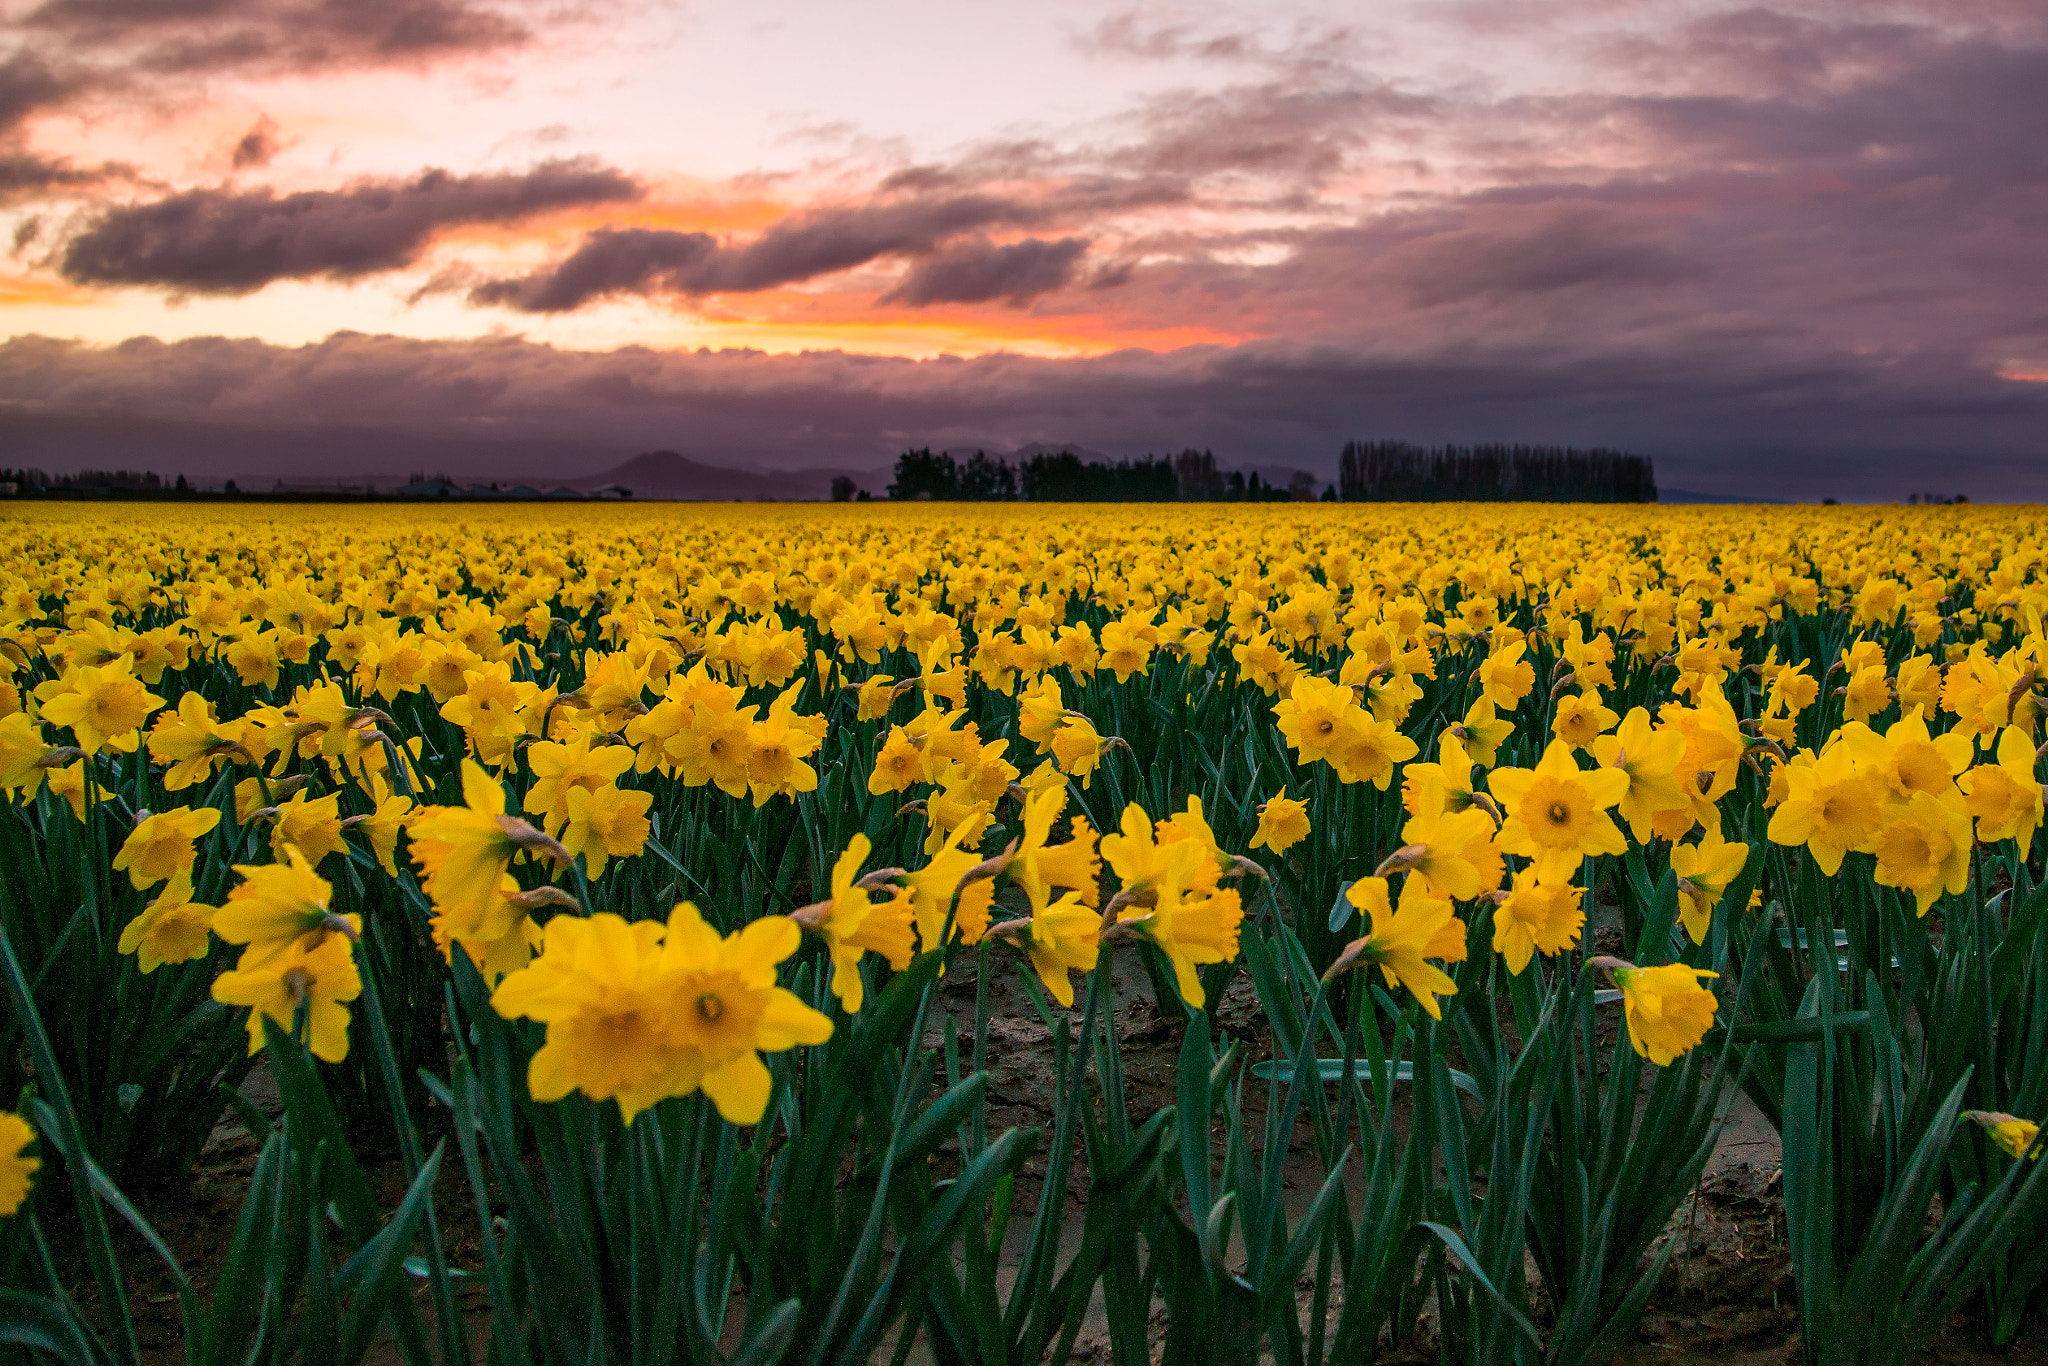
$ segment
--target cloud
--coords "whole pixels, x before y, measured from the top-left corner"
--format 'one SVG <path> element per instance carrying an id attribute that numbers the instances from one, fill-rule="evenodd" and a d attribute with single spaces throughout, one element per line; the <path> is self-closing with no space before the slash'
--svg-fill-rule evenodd
<path id="1" fill-rule="evenodd" d="M 231 164 L 235 171 L 268 165 L 279 149 L 276 123 L 264 116 L 236 142 L 231 153 Z"/>
<path id="2" fill-rule="evenodd" d="M 1340 25 L 1297 21 L 1283 40 L 1275 43 L 1253 27 L 1206 28 L 1191 21 L 1158 21 L 1143 11 L 1128 11 L 1103 18 L 1093 26 L 1070 36 L 1071 46 L 1084 55 L 1162 62 L 1183 61 L 1251 65 L 1299 72 L 1336 65 L 1352 47 L 1350 30 Z"/>
<path id="3" fill-rule="evenodd" d="M 67 243 L 61 257 L 62 274 L 78 283 L 158 286 L 191 293 L 244 294 L 280 279 L 324 276 L 347 279 L 403 266 L 414 260 L 436 231 L 458 224 L 509 221 L 565 207 L 631 200 L 642 192 L 634 179 L 591 158 L 546 161 L 525 172 L 460 176 L 432 169 L 408 181 L 364 181 L 340 191 L 309 191 L 280 196 L 268 190 L 195 189 L 155 201 L 106 210 Z"/>
<path id="4" fill-rule="evenodd" d="M 78 75 L 61 73 L 42 57 L 27 48 L 21 48 L 0 62 L 0 135 L 11 131 L 32 115 L 57 104 L 87 83 Z"/>
<path id="5" fill-rule="evenodd" d="M 650 229 L 603 229 L 591 232 L 568 258 L 526 277 L 482 282 L 469 291 L 470 303 L 487 306 L 502 306 L 533 314 L 571 311 L 590 301 L 620 294 L 687 290 L 691 271 L 719 251 L 716 239 L 707 234 Z"/>
<path id="6" fill-rule="evenodd" d="M 248 69 L 276 72 L 409 64 L 519 46 L 535 32 L 520 4 L 464 0 L 189 0 L 48 0 L 29 14 L 23 24 L 81 57 L 119 58 L 130 68 L 161 74 Z"/>
<path id="7" fill-rule="evenodd" d="M 1413 241 L 1381 258 L 1381 270 L 1400 281 L 1410 302 L 1424 308 L 1478 298 L 1497 299 L 1590 287 L 1610 290 L 1628 286 L 1662 286 L 1696 277 L 1704 268 L 1681 250 L 1656 240 L 1624 216 L 1585 205 L 1567 204 L 1533 212 L 1521 208 L 1508 223 L 1495 224 L 1477 212 L 1463 217 L 1446 230 Z"/>
<path id="8" fill-rule="evenodd" d="M 565 259 L 522 278 L 487 282 L 471 292 L 472 302 L 534 312 L 566 312 L 598 298 L 624 293 L 669 292 L 690 295 L 755 292 L 825 276 L 888 257 L 926 257 L 948 240 L 987 228 L 1027 225 L 1117 199 L 1117 191 L 1091 186 L 1030 201 L 980 193 L 921 197 L 805 212 L 778 221 L 749 243 L 725 245 L 704 234 L 644 229 L 597 229 Z M 1037 260 L 1039 278 L 1047 278 L 1058 253 L 1046 255 L 1041 244 L 1009 259 L 1012 273 Z M 970 264 L 964 255 L 944 267 L 955 280 Z M 1158 193 L 1121 186 L 1121 193 Z M 975 298 L 1004 297 L 1010 290 Z"/>
<path id="9" fill-rule="evenodd" d="M 1073 45 L 1084 54 L 1162 61 L 1191 58 L 1213 61 L 1241 61 L 1264 52 L 1256 36 L 1242 32 L 1202 34 L 1192 24 L 1151 22 L 1141 13 L 1127 12 L 1102 18 L 1095 26 L 1073 37 Z"/>
<path id="10" fill-rule="evenodd" d="M 379 69 L 413 69 L 522 49 L 549 31 L 577 22 L 588 5 L 554 6 L 545 0 L 48 0 L 6 20 L 22 44 L 0 60 L 0 137 L 16 131 L 34 116 L 125 103 L 187 100 L 201 94 L 210 78 L 229 75 L 271 77 Z"/>
<path id="11" fill-rule="evenodd" d="M 744 292 L 770 288 L 866 264 L 883 256 L 927 253 L 948 237 L 983 228 L 1027 222 L 1040 217 L 1041 210 L 1015 200 L 984 194 L 967 194 L 824 209 L 783 219 L 748 245 L 719 254 L 693 274 L 694 292 Z"/>
<path id="12" fill-rule="evenodd" d="M 1001 246 L 978 240 L 954 246 L 918 262 L 880 302 L 922 306 L 939 303 L 975 303 L 1001 299 L 1015 308 L 1067 284 L 1089 244 L 1086 238 L 1070 237 L 1054 240 L 1031 238 Z"/>
<path id="13" fill-rule="evenodd" d="M 907 445 L 1010 447 L 1035 441 L 1072 442 L 1118 455 L 1209 445 L 1225 458 L 1330 470 L 1342 441 L 1359 436 L 1609 444 L 1653 454 L 1664 482 L 1683 488 L 1770 497 L 1877 496 L 1929 487 L 1984 497 L 2048 493 L 2038 434 L 2048 422 L 2048 385 L 2008 382 L 1955 356 L 1875 357 L 1769 339 L 1728 337 L 1721 346 L 1645 344 L 1639 337 L 1581 337 L 1574 347 L 1476 342 L 1434 354 L 1281 340 L 1058 360 L 1004 354 L 919 361 L 839 353 L 567 351 L 508 337 L 431 341 L 342 333 L 303 348 L 210 337 L 171 344 L 143 338 L 104 348 L 31 336 L 0 343 L 0 437 L 34 423 L 51 436 L 36 458 L 64 459 L 63 430 L 116 414 L 167 433 L 156 457 L 148 440 L 131 440 L 127 459 L 198 462 L 194 447 L 171 440 L 176 425 L 205 422 L 266 438 L 277 472 L 298 470 L 299 435 L 362 424 L 365 412 L 407 439 L 475 437 L 555 454 L 551 474 L 595 473 L 628 453 L 665 446 L 725 464 L 777 467 L 883 464 Z"/>
<path id="14" fill-rule="evenodd" d="M 98 167 L 80 167 L 66 159 L 48 157 L 28 152 L 0 150 L 0 206 L 45 198 L 52 194 L 82 191 L 131 174 L 130 168 L 116 164 L 104 164 Z"/>

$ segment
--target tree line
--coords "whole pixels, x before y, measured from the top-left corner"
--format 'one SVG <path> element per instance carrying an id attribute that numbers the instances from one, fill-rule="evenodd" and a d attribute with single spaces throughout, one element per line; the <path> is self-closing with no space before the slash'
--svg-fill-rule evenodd
<path id="1" fill-rule="evenodd" d="M 1610 449 L 1493 444 L 1489 445 L 1428 447 L 1393 441 L 1348 441 L 1340 455 L 1339 497 L 1347 501 L 1468 501 L 1657 502 L 1657 488 L 1651 459 Z"/>
<path id="2" fill-rule="evenodd" d="M 1323 501 L 1477 501 L 1656 502 L 1657 488 L 1651 459 L 1610 449 L 1496 444 L 1432 447 L 1389 441 L 1350 441 L 1341 449 L 1339 483 L 1322 488 Z M 1295 470 L 1285 486 L 1263 481 L 1257 472 L 1221 471 L 1212 451 L 1188 449 L 1176 456 L 1114 461 L 1085 460 L 1073 451 L 1041 452 L 1016 465 L 979 451 L 964 460 L 922 447 L 899 455 L 886 495 L 893 500 L 1136 502 L 1191 501 L 1306 501 L 1318 499 L 1316 476 Z M 857 496 L 851 479 L 835 480 L 833 496 L 841 501 Z"/>
<path id="3" fill-rule="evenodd" d="M 1189 449 L 1174 457 L 1146 456 L 1137 460 L 1085 461 L 1073 451 L 1040 452 L 1017 464 L 977 451 L 963 462 L 950 454 L 923 448 L 904 452 L 897 460 L 887 494 L 891 500 L 1129 502 L 1201 501 L 1280 501 L 1314 499 L 1316 479 L 1306 471 L 1296 471 L 1287 487 L 1263 481 L 1257 472 L 1219 471 L 1213 452 Z M 834 498 L 843 501 L 855 496 L 849 479 L 844 490 L 835 479 Z"/>

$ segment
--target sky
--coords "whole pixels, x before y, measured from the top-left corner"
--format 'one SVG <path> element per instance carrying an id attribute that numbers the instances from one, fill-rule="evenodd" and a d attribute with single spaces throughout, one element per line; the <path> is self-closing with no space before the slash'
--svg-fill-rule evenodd
<path id="1" fill-rule="evenodd" d="M 0 441 L 26 462 L 328 475 L 387 471 L 428 451 L 458 466 L 589 474 L 656 446 L 735 467 L 874 469 L 908 446 L 1011 448 L 1063 442 L 1114 457 L 1208 447 L 1226 464 L 1333 470 L 1345 439 L 1607 445 L 1653 455 L 1665 486 L 1755 498 L 2048 497 L 2048 7 L 2036 0 L 1727 4 L 1690 0 L 1462 0 L 1118 6 L 1061 0 L 753 0 L 0 0 Z"/>

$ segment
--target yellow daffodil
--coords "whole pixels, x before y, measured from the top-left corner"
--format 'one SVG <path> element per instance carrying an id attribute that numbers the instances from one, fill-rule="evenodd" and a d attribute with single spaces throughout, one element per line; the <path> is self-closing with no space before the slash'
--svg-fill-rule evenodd
<path id="1" fill-rule="evenodd" d="M 1918 915 L 1924 916 L 1942 892 L 1959 893 L 1968 886 L 1972 839 L 1969 813 L 1957 796 L 1943 798 L 1916 791 L 1903 807 L 1895 810 L 1876 834 L 1872 848 L 1877 857 L 1874 881 L 1914 893 Z"/>
<path id="2" fill-rule="evenodd" d="M 1526 641 L 1516 640 L 1491 652 L 1478 668 L 1478 679 L 1484 695 L 1498 709 L 1513 710 L 1534 686 L 1535 677 L 1533 668 L 1523 657 L 1526 651 Z"/>
<path id="3" fill-rule="evenodd" d="M 1496 760 L 1498 747 L 1514 730 L 1513 722 L 1498 718 L 1492 700 L 1483 694 L 1471 704 L 1458 726 L 1452 728 L 1452 732 L 1462 743 L 1471 760 L 1482 768 L 1492 768 Z"/>
<path id="4" fill-rule="evenodd" d="M 801 933 L 786 917 L 764 917 L 721 939 L 689 902 L 678 903 L 668 922 L 661 963 L 676 1003 L 675 1026 L 683 1042 L 702 1060 L 701 1086 L 730 1123 L 757 1124 L 766 1109 L 771 1079 L 758 1054 L 825 1042 L 833 1030 L 830 1020 L 775 983 L 777 965 L 797 949 Z"/>
<path id="5" fill-rule="evenodd" d="M 281 857 L 286 848 L 297 848 L 316 867 L 330 855 L 346 848 L 339 806 L 339 793 L 333 793 L 323 798 L 310 799 L 302 789 L 289 800 L 276 808 L 270 839 L 273 852 Z"/>
<path id="6" fill-rule="evenodd" d="M 1658 1066 L 1666 1066 L 1699 1043 L 1713 1023 L 1719 1005 L 1714 993 L 1698 983 L 1719 976 L 1713 972 L 1677 964 L 1644 968 L 1610 959 L 1594 960 L 1609 968 L 1622 992 L 1628 1036 L 1635 1051 Z"/>
<path id="7" fill-rule="evenodd" d="M 373 813 L 343 820 L 343 828 L 356 830 L 369 841 L 373 855 L 387 876 L 397 877 L 396 850 L 398 837 L 405 829 L 417 805 L 413 797 L 394 795 L 382 799 Z"/>
<path id="8" fill-rule="evenodd" d="M 1403 846 L 1382 865 L 1383 872 L 1398 866 L 1420 880 L 1433 895 L 1455 901 L 1471 900 L 1499 885 L 1504 865 L 1496 847 L 1494 823 L 1485 811 L 1468 805 L 1463 811 L 1451 811 L 1436 777 L 1426 777 L 1417 790 L 1414 813 L 1402 829 Z"/>
<path id="9" fill-rule="evenodd" d="M 498 782 L 472 760 L 462 761 L 464 807 L 427 806 L 414 813 L 409 825 L 410 855 L 422 871 L 422 888 L 435 906 L 484 905 L 495 895 L 500 879 L 521 849 L 560 854 L 565 863 L 568 855 L 524 822 L 505 816 L 505 793 Z"/>
<path id="10" fill-rule="evenodd" d="M 2008 727 L 2001 733 L 1995 753 L 1995 762 L 1970 768 L 1957 779 L 1967 811 L 1976 821 L 1977 839 L 1989 842 L 2005 839 L 2016 839 L 2022 859 L 2029 853 L 2032 835 L 2042 822 L 2044 802 L 2042 785 L 2036 776 L 2035 747 L 2028 735 L 2018 727 Z"/>
<path id="11" fill-rule="evenodd" d="M 1259 822 L 1249 845 L 1251 849 L 1266 848 L 1277 856 L 1307 837 L 1312 831 L 1305 801 L 1286 797 L 1284 788 L 1258 808 Z"/>
<path id="12" fill-rule="evenodd" d="M 148 749 L 152 758 L 169 765 L 162 782 L 167 791 L 181 791 L 209 777 L 218 763 L 226 761 L 253 762 L 253 758 L 240 742 L 241 723 L 216 721 L 213 705 L 196 690 L 181 695 L 177 708 L 160 714 L 148 735 Z"/>
<path id="13" fill-rule="evenodd" d="M 40 684 L 35 690 L 44 723 L 71 729 L 79 747 L 91 756 L 104 748 L 133 753 L 140 741 L 141 729 L 153 711 L 164 704 L 164 699 L 152 693 L 131 673 L 131 661 L 125 658 L 103 667 L 80 665 L 66 671 L 61 678 Z"/>
<path id="14" fill-rule="evenodd" d="M 329 910 L 333 886 L 318 875 L 304 855 L 295 848 L 287 848 L 285 863 L 262 865 L 236 865 L 235 870 L 244 880 L 230 891 L 224 905 L 213 916 L 212 930 L 223 942 L 249 946 L 259 953 L 270 952 L 294 940 L 330 928 L 338 928 L 338 919 Z"/>
<path id="15" fill-rule="evenodd" d="M 1372 876 L 1355 881 L 1346 891 L 1347 900 L 1370 917 L 1370 933 L 1350 943 L 1331 969 L 1331 976 L 1358 962 L 1379 967 L 1389 987 L 1406 987 L 1432 1017 L 1442 1019 L 1438 998 L 1457 993 L 1456 982 L 1427 959 L 1442 956 L 1446 930 L 1458 939 L 1462 951 L 1463 928 L 1450 902 L 1427 895 L 1413 879 L 1403 887 L 1398 906 L 1390 905 L 1387 880 Z"/>
<path id="16" fill-rule="evenodd" d="M 1704 943 L 1714 910 L 1728 886 L 1746 867 L 1750 850 L 1746 843 L 1730 843 L 1725 840 L 1717 821 L 1708 825 L 1699 843 L 1673 845 L 1671 852 L 1671 866 L 1679 881 L 1681 919 L 1693 943 Z"/>
<path id="17" fill-rule="evenodd" d="M 995 890 L 992 869 L 970 882 L 966 875 L 983 861 L 966 843 L 973 833 L 965 824 L 953 831 L 925 866 L 911 873 L 907 880 L 921 950 L 938 949 L 949 909 L 953 915 L 953 934 L 968 946 L 979 942 L 989 923 L 990 909 Z"/>
<path id="18" fill-rule="evenodd" d="M 480 905 L 436 908 L 429 924 L 433 942 L 452 966 L 454 946 L 460 945 L 487 985 L 493 986 L 508 974 L 526 966 L 542 941 L 542 933 L 529 914 L 538 899 L 561 901 L 548 895 L 552 888 L 525 894 L 511 874 L 504 874 L 493 897 Z"/>
<path id="19" fill-rule="evenodd" d="M 314 1055 L 330 1063 L 343 1061 L 348 1051 L 349 1002 L 361 994 L 362 985 L 353 953 L 354 938 L 360 933 L 360 916 L 347 916 L 348 934 L 321 926 L 273 946 L 260 941 L 251 942 L 235 968 L 216 978 L 211 988 L 214 1000 L 251 1009 L 247 1024 L 252 1056 L 264 1047 L 263 1020 L 270 1019 L 289 1032 L 301 1005 L 308 1008 L 307 1044 Z M 215 916 L 216 933 L 229 907 Z"/>
<path id="20" fill-rule="evenodd" d="M 221 814 L 218 809 L 180 807 L 149 815 L 134 827 L 111 862 L 114 869 L 128 873 L 135 888 L 148 888 L 189 870 L 196 857 L 196 839 L 217 827 Z"/>
<path id="21" fill-rule="evenodd" d="M 864 1002 L 864 987 L 858 966 L 864 952 L 879 952 L 894 970 L 907 967 L 916 949 L 915 920 L 909 888 L 897 884 L 888 899 L 872 901 L 868 891 L 854 884 L 873 845 L 865 834 L 856 834 L 834 864 L 831 876 L 831 895 L 825 902 L 796 912 L 794 919 L 826 940 L 832 964 L 831 988 L 848 1014 L 858 1012 Z"/>
<path id="22" fill-rule="evenodd" d="M 1766 836 L 1778 845 L 1806 845 L 1822 872 L 1833 877 L 1847 852 L 1868 850 L 1883 818 L 1881 781 L 1865 770 L 1848 747 L 1838 745 L 1809 764 L 1794 763 L 1785 769 L 1786 795 L 1775 809 Z"/>
<path id="23" fill-rule="evenodd" d="M 1085 716 L 1069 713 L 1055 731 L 1051 741 L 1051 750 L 1055 762 L 1064 774 L 1080 779 L 1084 788 L 1089 787 L 1108 743 Z"/>
<path id="24" fill-rule="evenodd" d="M 1398 765 L 1414 757 L 1420 751 L 1415 742 L 1399 731 L 1391 720 L 1384 720 L 1356 708 L 1344 718 L 1330 760 L 1340 780 L 1345 783 L 1371 782 L 1380 791 L 1386 790 Z"/>
<path id="25" fill-rule="evenodd" d="M 884 744 L 878 752 L 868 786 L 871 795 L 903 791 L 921 780 L 923 761 L 920 749 L 900 725 L 891 728 Z"/>
<path id="26" fill-rule="evenodd" d="M 523 809 L 530 815 L 540 816 L 542 828 L 551 835 L 559 835 L 570 818 L 569 794 L 578 788 L 590 793 L 611 785 L 634 766 L 635 752 L 623 746 L 608 745 L 593 749 L 586 735 L 571 743 L 539 742 L 528 747 L 526 754 L 536 781 L 523 800 Z"/>
<path id="27" fill-rule="evenodd" d="M 601 877 L 610 858 L 640 856 L 652 830 L 647 815 L 654 797 L 646 791 L 626 791 L 607 785 L 593 789 L 577 786 L 567 789 L 567 821 L 561 833 L 561 843 L 571 856 L 583 855 L 587 876 L 594 880 Z"/>
<path id="28" fill-rule="evenodd" d="M 215 907 L 194 902 L 189 868 L 179 869 L 162 893 L 124 927 L 117 946 L 120 953 L 137 955 L 137 968 L 144 976 L 154 972 L 159 965 L 180 963 L 204 957 L 209 950 L 211 924 L 217 912 Z"/>
<path id="29" fill-rule="evenodd" d="M 1081 905 L 1093 907 L 1098 904 L 1100 867 L 1096 835 L 1085 819 L 1077 816 L 1072 823 L 1070 840 L 1057 846 L 1050 843 L 1052 827 L 1064 809 L 1068 795 L 1064 785 L 1046 787 L 1027 800 L 1024 816 L 1024 833 L 1003 869 L 1003 875 L 1027 889 L 1028 894 L 1044 902 L 1056 888 L 1073 892 Z"/>
<path id="30" fill-rule="evenodd" d="M 1518 976 L 1527 966 L 1535 951 L 1554 956 L 1576 945 L 1584 923 L 1583 890 L 1568 881 L 1545 881 L 1534 868 L 1515 873 L 1512 888 L 1495 909 L 1492 922 L 1493 947 L 1508 965 L 1510 973 Z"/>
<path id="31" fill-rule="evenodd" d="M 594 1100 L 616 1100 L 626 1123 L 660 1099 L 703 1089 L 729 1121 L 756 1124 L 765 1111 L 770 1081 L 758 1053 L 823 1041 L 831 1032 L 830 1021 L 775 984 L 776 966 L 799 946 L 800 930 L 786 917 L 765 917 L 722 939 L 688 902 L 678 904 L 666 922 L 627 922 L 615 915 L 557 916 L 547 924 L 541 955 L 497 985 L 491 1004 L 501 1015 L 536 1019 L 546 1024 L 546 1041 L 529 1063 L 528 1086 L 536 1101 L 556 1101 L 575 1089 Z"/>
<path id="32" fill-rule="evenodd" d="M 1562 741 L 1552 741 L 1534 770 L 1496 768 L 1488 779 L 1489 789 L 1507 814 L 1496 841 L 1503 852 L 1532 857 L 1552 873 L 1553 880 L 1569 878 L 1579 860 L 1595 854 L 1621 854 L 1628 848 L 1624 835 L 1605 812 L 1619 802 L 1630 786 L 1627 773 L 1612 767 L 1581 771 L 1574 761 L 1572 748 Z"/>
<path id="33" fill-rule="evenodd" d="M 1306 764 L 1329 759 L 1339 746 L 1347 719 L 1359 711 L 1353 689 L 1316 676 L 1305 676 L 1294 680 L 1288 697 L 1276 704 L 1275 713 L 1278 728 L 1289 746 L 1297 751 L 1297 762 Z"/>
<path id="34" fill-rule="evenodd" d="M 1582 694 L 1568 694 L 1558 700 L 1552 719 L 1552 733 L 1558 739 L 1581 751 L 1589 751 L 1598 737 L 1615 726 L 1620 718 L 1614 711 L 1603 704 L 1596 691 Z"/>
<path id="35" fill-rule="evenodd" d="M 1201 1009 L 1207 998 L 1196 971 L 1200 966 L 1228 961 L 1236 956 L 1242 915 L 1241 899 L 1235 888 L 1216 888 L 1213 871 L 1205 875 L 1201 866 L 1209 862 L 1205 851 L 1190 840 L 1166 845 L 1164 874 L 1149 886 L 1147 901 L 1120 910 L 1118 923 L 1160 950 L 1174 970 L 1177 988 L 1187 1005 Z"/>
<path id="36" fill-rule="evenodd" d="M 42 1165 L 40 1159 L 26 1151 L 36 1140 L 35 1130 L 22 1115 L 11 1112 L 0 1112 L 0 1219 L 14 1215 L 28 1199 L 33 1175 Z"/>
<path id="37" fill-rule="evenodd" d="M 1075 998 L 1069 971 L 1093 971 L 1098 959 L 1101 916 L 1094 908 L 1085 904 L 1077 893 L 1068 892 L 1047 906 L 1034 903 L 1025 948 L 1032 966 L 1055 1000 L 1070 1008 Z"/>
<path id="38" fill-rule="evenodd" d="M 1681 787 L 1678 770 L 1687 750 L 1686 737 L 1674 731 L 1653 731 L 1648 710 L 1636 706 L 1623 718 L 1616 734 L 1595 737 L 1591 750 L 1600 766 L 1617 769 L 1627 775 L 1628 785 L 1616 808 L 1639 843 L 1651 839 L 1652 823 L 1659 812 L 1690 809 L 1691 801 Z"/>
<path id="39" fill-rule="evenodd" d="M 2038 1124 L 2007 1113 L 1971 1110 L 1962 1112 L 1961 1117 L 1972 1121 L 1983 1127 L 1994 1144 L 2016 1160 L 2029 1153 L 2034 1161 L 2040 1158 L 2042 1149 L 2035 1144 L 2041 1129 Z M 0 1213 L 5 1213 L 5 1190 L 0 1187 Z M 4 1144 L 0 1144 L 0 1152 L 4 1152 Z M 4 1123 L 5 1116 L 0 1116 L 0 1123 Z"/>

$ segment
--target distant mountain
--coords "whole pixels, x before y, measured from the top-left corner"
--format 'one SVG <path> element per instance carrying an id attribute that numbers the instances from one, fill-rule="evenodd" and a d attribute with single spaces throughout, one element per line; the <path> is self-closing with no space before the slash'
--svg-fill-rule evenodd
<path id="1" fill-rule="evenodd" d="M 889 476 L 886 471 L 811 468 L 788 471 L 750 471 L 709 464 L 666 449 L 640 454 L 611 469 L 565 482 L 571 487 L 587 491 L 614 484 L 629 489 L 635 499 L 710 501 L 769 501 L 822 500 L 829 497 L 833 478 L 847 475 L 874 497 L 884 497 Z"/>
<path id="2" fill-rule="evenodd" d="M 394 488 L 404 484 L 412 472 L 446 473 L 456 483 L 526 484 L 548 489 L 565 485 L 585 491 L 616 483 L 631 489 L 637 499 L 827 499 L 833 476 L 847 473 L 874 498 L 886 497 L 888 470 L 810 469 L 762 472 L 726 468 L 668 450 L 648 452 L 606 469 L 624 453 L 618 446 L 566 439 L 420 435 L 371 428 L 325 427 L 302 429 L 91 411 L 49 411 L 0 402 L 0 464 L 66 473 L 88 468 L 155 471 L 168 481 L 181 474 L 206 487 L 232 479 L 248 490 L 268 490 L 281 479 L 295 488 Z"/>

